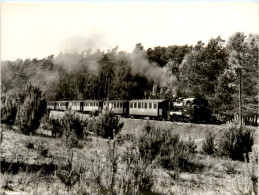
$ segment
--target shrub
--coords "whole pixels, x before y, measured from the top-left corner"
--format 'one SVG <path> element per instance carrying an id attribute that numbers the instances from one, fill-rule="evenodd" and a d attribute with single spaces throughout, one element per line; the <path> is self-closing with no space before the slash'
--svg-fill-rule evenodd
<path id="1" fill-rule="evenodd" d="M 24 88 L 21 89 L 15 88 L 16 89 L 12 89 L 5 93 L 2 93 L 1 96 L 1 122 L 5 124 L 10 126 L 14 125 L 17 112 L 19 108 L 23 103 L 26 95 L 26 93 L 24 90 Z"/>
<path id="2" fill-rule="evenodd" d="M 114 137 L 114 132 L 116 136 L 121 130 L 124 124 L 125 123 L 120 123 L 119 120 L 118 116 L 115 115 L 113 111 L 107 108 L 108 109 L 105 109 L 95 122 L 95 128 L 94 126 L 95 132 L 96 134 L 104 138 L 109 138 L 113 139 Z"/>
<path id="3" fill-rule="evenodd" d="M 197 147 L 195 143 L 191 138 L 186 142 L 181 141 L 178 134 L 171 134 L 168 129 L 168 131 L 164 136 L 162 144 L 160 151 L 159 159 L 160 163 L 164 168 L 177 171 L 179 172 L 183 171 L 192 172 L 196 170 L 196 168 L 198 168 L 202 166 L 191 162 L 191 157 L 196 153 L 196 149 Z"/>
<path id="4" fill-rule="evenodd" d="M 71 154 L 62 165 L 58 166 L 57 173 L 58 178 L 63 182 L 68 189 L 75 185 L 80 179 L 80 176 L 83 172 L 84 171 L 81 165 L 75 162 L 74 163 L 73 156 L 73 151 Z"/>
<path id="5" fill-rule="evenodd" d="M 153 162 L 151 162 L 143 161 L 140 153 L 136 143 L 135 143 L 129 147 L 127 147 L 126 151 L 122 153 L 122 157 L 121 158 L 123 166 L 122 165 L 121 174 L 121 178 L 120 176 L 119 181 L 120 187 L 119 185 L 120 194 L 138 194 L 139 191 L 141 195 L 142 194 L 152 194 L 151 189 L 154 183 L 153 168 Z"/>
<path id="6" fill-rule="evenodd" d="M 79 146 L 78 145 L 78 140 L 82 138 L 83 138 L 84 125 L 84 121 L 82 120 L 78 114 L 70 109 L 66 111 L 65 111 L 64 115 L 60 120 L 52 120 L 53 123 L 55 121 L 56 125 L 55 127 L 60 127 L 56 130 L 61 134 L 62 134 L 62 138 L 63 138 L 65 142 L 67 147 L 71 148 Z"/>
<path id="7" fill-rule="evenodd" d="M 42 124 L 41 127 L 46 130 L 50 130 L 53 137 L 61 137 L 63 132 L 62 131 L 60 121 L 58 118 L 54 118 L 49 116 L 49 114 L 45 114 L 42 120 Z"/>
<path id="8" fill-rule="evenodd" d="M 244 126 L 238 127 L 236 123 L 235 125 L 231 125 L 227 131 L 222 134 L 219 140 L 217 149 L 218 151 L 218 155 L 221 156 L 226 156 L 232 159 L 233 160 L 239 160 L 243 161 L 244 159 L 244 155 L 243 157 L 244 152 L 248 157 L 248 152 L 251 152 L 253 143 L 254 142 L 253 137 L 252 129 L 250 129 Z"/>
<path id="9" fill-rule="evenodd" d="M 15 120 L 15 124 L 19 127 L 21 132 L 25 134 L 35 133 L 40 124 L 41 119 L 45 113 L 47 106 L 47 102 L 45 96 L 39 87 L 36 87 L 31 85 L 27 85 L 26 87 L 25 85 L 24 91 L 26 92 L 26 96 L 22 105 L 18 107 L 18 108 Z"/>
<path id="10" fill-rule="evenodd" d="M 90 117 L 95 117 L 99 115 L 99 111 L 97 110 L 92 111 L 90 113 Z"/>
<path id="11" fill-rule="evenodd" d="M 144 128 L 143 134 L 139 137 L 138 142 L 139 150 L 141 157 L 144 161 L 151 162 L 157 159 L 161 166 L 167 169 L 175 170 L 180 171 L 192 171 L 194 164 L 190 162 L 190 158 L 196 151 L 196 144 L 190 138 L 188 142 L 182 142 L 177 134 L 172 134 L 170 129 L 166 129 L 159 127 L 152 126 L 148 122 Z"/>
<path id="12" fill-rule="evenodd" d="M 144 129 L 143 134 L 140 135 L 138 141 L 139 151 L 142 158 L 147 161 L 151 161 L 159 154 L 161 147 L 163 140 L 164 142 L 163 136 L 164 134 L 163 129 L 157 128 L 153 127 L 155 126 L 150 126 L 150 124 L 148 122 L 144 127 Z"/>
<path id="13" fill-rule="evenodd" d="M 28 141 L 25 142 L 25 147 L 29 149 L 34 149 L 34 143 L 32 143 L 32 142 L 28 140 Z"/>
<path id="14" fill-rule="evenodd" d="M 91 176 L 97 187 L 101 193 L 102 194 L 116 194 L 115 187 L 116 180 L 116 176 L 118 169 L 118 156 L 116 139 L 113 140 L 108 142 L 108 153 L 104 158 L 97 153 L 97 151 L 96 151 L 94 160 L 92 162 L 91 172 Z"/>
<path id="15" fill-rule="evenodd" d="M 118 144 L 122 144 L 128 141 L 129 142 L 133 142 L 135 139 L 135 137 L 133 133 L 122 133 L 124 134 L 119 134 L 117 137 Z"/>
<path id="16" fill-rule="evenodd" d="M 59 119 L 51 118 L 49 118 L 49 122 L 48 120 L 50 127 L 50 129 L 52 133 L 52 136 L 57 137 L 62 137 L 62 133 L 63 134 L 61 126 L 60 121 Z"/>
<path id="17" fill-rule="evenodd" d="M 210 155 L 214 154 L 216 150 L 214 141 L 215 139 L 215 135 L 214 137 L 210 131 L 206 136 L 205 141 L 203 143 L 202 147 L 202 151 L 207 154 Z"/>

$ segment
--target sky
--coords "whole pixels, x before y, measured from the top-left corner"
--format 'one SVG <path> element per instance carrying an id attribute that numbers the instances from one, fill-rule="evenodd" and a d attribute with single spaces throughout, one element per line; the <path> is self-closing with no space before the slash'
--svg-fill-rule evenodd
<path id="1" fill-rule="evenodd" d="M 137 42 L 142 44 L 145 50 L 157 46 L 182 45 L 194 45 L 200 40 L 207 43 L 209 39 L 219 36 L 226 40 L 236 32 L 253 33 L 259 34 L 259 4 L 255 2 L 214 2 L 208 3 L 176 2 L 164 1 L 161 3 L 153 1 L 139 2 L 134 1 L 130 2 L 97 2 L 73 3 L 69 2 L 57 3 L 19 3 L 1 2 L 1 60 L 11 60 L 31 58 L 43 58 L 53 54 L 57 56 L 60 52 L 64 53 L 69 52 L 81 52 L 86 49 L 106 51 L 118 46 L 120 51 L 132 52 Z"/>

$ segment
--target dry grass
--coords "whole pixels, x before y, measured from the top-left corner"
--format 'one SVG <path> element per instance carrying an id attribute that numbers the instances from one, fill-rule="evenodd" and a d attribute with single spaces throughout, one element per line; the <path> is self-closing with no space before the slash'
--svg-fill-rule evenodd
<path id="1" fill-rule="evenodd" d="M 166 170 L 158 166 L 154 167 L 153 174 L 154 180 L 153 191 L 163 194 L 197 194 L 201 195 L 214 194 L 228 194 L 233 195 L 233 189 L 239 188 L 233 184 L 241 182 L 247 178 L 244 174 L 245 163 L 231 160 L 211 157 L 198 154 L 193 160 L 206 165 L 202 172 L 194 173 L 177 173 L 173 171 Z M 106 156 L 108 149 L 108 140 L 93 136 L 89 136 L 88 140 L 83 140 L 83 148 L 67 149 L 64 143 L 59 139 L 35 136 L 28 136 L 19 134 L 11 130 L 3 131 L 3 140 L 1 144 L 1 159 L 11 162 L 21 161 L 27 164 L 34 164 L 51 163 L 60 164 L 73 152 L 75 161 L 86 168 L 91 168 L 91 164 L 96 158 L 96 152 L 101 156 Z M 39 172 L 38 173 L 20 172 L 18 174 L 4 173 L 2 175 L 1 184 L 2 190 L 9 194 L 79 194 L 84 192 L 86 194 L 98 194 L 97 186 L 91 184 L 91 175 L 89 169 L 85 174 L 81 176 L 79 182 L 73 187 L 68 190 L 65 186 L 55 174 L 43 175 Z M 207 132 L 210 131 L 218 135 L 227 128 L 227 125 L 210 125 L 188 124 L 157 121 L 150 121 L 156 125 L 170 127 L 174 132 L 179 134 L 182 140 L 188 140 L 190 136 L 196 143 L 200 149 Z M 120 118 L 124 122 L 124 126 L 120 134 L 130 134 L 139 135 L 139 131 L 145 124 L 145 120 Z M 132 144 L 129 140 L 118 146 L 118 152 L 123 153 L 126 147 Z M 40 154 L 40 147 L 47 148 L 48 152 L 46 158 Z M 26 143 L 33 143 L 34 147 L 33 149 L 26 147 Z M 255 131 L 256 139 L 258 136 L 258 131 Z M 251 183 L 247 183 L 250 188 Z"/>

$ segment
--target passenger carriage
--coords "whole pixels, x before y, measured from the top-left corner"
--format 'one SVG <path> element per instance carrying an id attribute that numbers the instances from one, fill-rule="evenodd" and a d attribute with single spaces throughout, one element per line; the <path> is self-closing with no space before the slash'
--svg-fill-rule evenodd
<path id="1" fill-rule="evenodd" d="M 116 114 L 126 116 L 128 116 L 129 112 L 128 100 L 106 100 L 108 101 L 103 101 L 103 109 L 107 108 L 108 105 L 109 109 L 113 109 L 111 110 Z"/>
<path id="2" fill-rule="evenodd" d="M 69 101 L 56 101 L 56 110 L 59 110 L 63 111 L 68 109 L 69 105 Z"/>
<path id="3" fill-rule="evenodd" d="M 101 112 L 102 110 L 102 100 L 83 100 L 82 102 L 81 100 L 81 104 L 82 108 L 81 111 L 86 112 L 93 112 L 97 111 Z"/>
<path id="4" fill-rule="evenodd" d="M 54 101 L 48 101 L 47 104 L 47 109 L 50 110 L 56 110 L 56 102 Z"/>
<path id="5" fill-rule="evenodd" d="M 148 117 L 151 119 L 166 119 L 168 118 L 169 104 L 169 100 L 165 99 L 141 99 L 137 100 L 133 100 L 129 101 L 129 115 L 133 117 Z"/>
<path id="6" fill-rule="evenodd" d="M 69 104 L 69 106 L 72 110 L 77 111 L 82 111 L 83 107 L 82 106 L 82 101 L 80 100 L 73 100 L 75 101 L 71 101 Z"/>

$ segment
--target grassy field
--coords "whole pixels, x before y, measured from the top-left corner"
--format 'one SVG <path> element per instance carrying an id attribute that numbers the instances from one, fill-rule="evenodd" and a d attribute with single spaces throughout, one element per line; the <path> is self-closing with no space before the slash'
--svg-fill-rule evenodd
<path id="1" fill-rule="evenodd" d="M 61 138 L 56 138 L 45 136 L 29 136 L 21 134 L 2 125 L 3 135 L 1 146 L 1 166 L 2 170 L 1 183 L 1 194 L 100 194 L 99 186 L 94 183 L 92 170 L 98 169 L 97 165 L 106 156 L 109 151 L 110 143 L 108 139 L 103 139 L 90 134 L 86 140 L 80 140 L 80 148 L 68 149 Z M 197 163 L 201 164 L 203 168 L 193 172 L 186 172 L 176 173 L 175 171 L 167 170 L 160 166 L 154 166 L 152 172 L 154 183 L 152 187 L 153 194 L 200 194 L 204 195 L 211 194 L 244 194 L 252 189 L 252 183 L 249 179 L 247 164 L 243 162 L 204 155 L 200 152 L 203 141 L 208 132 L 212 132 L 218 137 L 229 126 L 225 125 L 188 124 L 157 121 L 148 121 L 156 126 L 171 128 L 173 132 L 178 134 L 182 140 L 188 140 L 190 137 L 197 145 L 198 154 L 194 156 L 192 160 Z M 65 183 L 59 175 L 63 172 L 58 169 L 70 162 L 75 167 L 83 170 L 76 184 L 70 186 Z M 120 134 L 125 135 L 133 134 L 135 136 L 139 135 L 142 128 L 147 122 L 146 120 L 122 118 L 120 120 L 124 122 L 123 128 Z M 128 140 L 117 145 L 116 153 L 123 154 L 130 143 Z M 255 144 L 257 147 L 258 129 L 254 128 L 255 132 Z M 118 168 L 118 174 L 123 167 L 120 164 Z M 55 113 L 55 116 L 62 115 L 62 113 Z M 68 175 L 73 175 L 73 170 Z"/>

